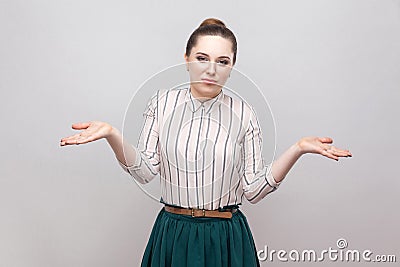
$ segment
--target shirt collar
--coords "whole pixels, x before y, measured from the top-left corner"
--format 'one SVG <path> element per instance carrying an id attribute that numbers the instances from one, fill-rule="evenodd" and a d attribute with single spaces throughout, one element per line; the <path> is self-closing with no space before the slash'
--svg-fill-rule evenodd
<path id="1" fill-rule="evenodd" d="M 190 87 L 188 87 L 186 93 L 185 102 L 187 102 L 192 112 L 196 112 L 198 110 L 203 106 L 204 106 L 205 113 L 207 114 L 220 105 L 222 100 L 224 96 L 223 89 L 221 89 L 220 93 L 216 96 L 203 102 L 193 96 Z"/>

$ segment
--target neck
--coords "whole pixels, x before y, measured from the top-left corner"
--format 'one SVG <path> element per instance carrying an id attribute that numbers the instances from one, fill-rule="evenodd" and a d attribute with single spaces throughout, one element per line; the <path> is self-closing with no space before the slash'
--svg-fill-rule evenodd
<path id="1" fill-rule="evenodd" d="M 219 95 L 222 90 L 222 87 L 215 93 L 211 95 L 199 94 L 197 94 L 196 90 L 193 90 L 191 86 L 190 88 L 191 94 L 198 100 L 202 102 L 209 100 Z"/>

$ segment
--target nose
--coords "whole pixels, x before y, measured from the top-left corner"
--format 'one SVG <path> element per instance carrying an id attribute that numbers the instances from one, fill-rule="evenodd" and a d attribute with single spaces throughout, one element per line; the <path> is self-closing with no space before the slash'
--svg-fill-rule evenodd
<path id="1" fill-rule="evenodd" d="M 214 75 L 216 71 L 216 64 L 217 63 L 213 62 L 210 61 L 208 65 L 207 72 L 207 74 L 212 75 Z"/>

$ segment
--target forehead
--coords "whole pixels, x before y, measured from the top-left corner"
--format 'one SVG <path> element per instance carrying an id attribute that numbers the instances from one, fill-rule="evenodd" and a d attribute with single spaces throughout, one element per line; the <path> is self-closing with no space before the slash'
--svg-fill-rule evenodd
<path id="1" fill-rule="evenodd" d="M 220 36 L 215 36 L 207 35 L 205 36 L 201 36 L 197 39 L 197 43 L 196 44 L 192 49 L 192 54 L 196 53 L 197 52 L 202 52 L 208 54 L 208 55 L 217 57 L 222 56 L 228 56 L 232 58 L 233 53 L 232 48 L 232 44 L 230 40 L 222 37 Z"/>

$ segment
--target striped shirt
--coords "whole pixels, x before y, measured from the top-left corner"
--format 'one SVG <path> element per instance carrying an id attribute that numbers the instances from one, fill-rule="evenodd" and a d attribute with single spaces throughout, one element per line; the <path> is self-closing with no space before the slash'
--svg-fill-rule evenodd
<path id="1" fill-rule="evenodd" d="M 132 166 L 127 166 L 118 160 L 121 167 L 135 179 L 142 184 L 147 183 L 155 177 L 160 175 L 161 197 L 160 202 L 175 206 L 213 210 L 242 204 L 243 196 L 252 203 L 256 203 L 262 199 L 268 194 L 276 190 L 280 184 L 276 182 L 272 175 L 271 168 L 272 164 L 266 165 L 262 155 L 262 133 L 254 109 L 244 101 L 226 94 L 223 89 L 213 98 L 202 101 L 193 96 L 189 87 L 158 90 L 150 99 L 144 113 L 144 123 L 140 133 L 137 147 L 133 146 L 137 156 L 135 162 Z"/>

